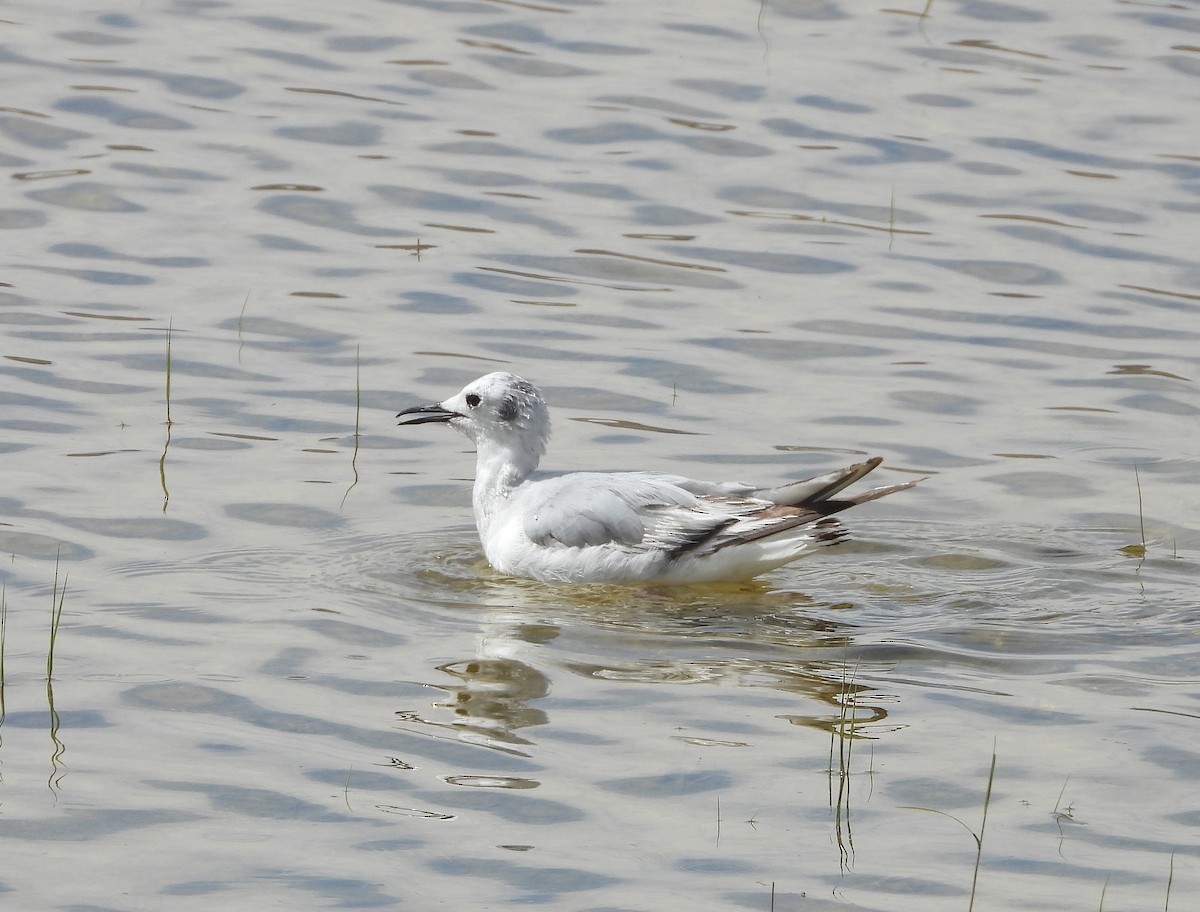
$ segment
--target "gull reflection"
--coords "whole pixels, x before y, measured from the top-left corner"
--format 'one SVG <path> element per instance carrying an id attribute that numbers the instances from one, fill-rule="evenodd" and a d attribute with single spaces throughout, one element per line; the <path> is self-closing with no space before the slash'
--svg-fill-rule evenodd
<path id="1" fill-rule="evenodd" d="M 407 722 L 416 722 L 453 731 L 460 740 L 495 749 L 525 755 L 518 747 L 530 745 L 530 741 L 518 733 L 523 729 L 548 724 L 548 714 L 531 704 L 549 694 L 551 680 L 544 672 L 516 656 L 522 649 L 552 641 L 560 634 L 558 628 L 550 625 L 529 623 L 506 611 L 487 616 L 476 656 L 438 665 L 436 670 L 455 679 L 453 684 L 433 684 L 447 696 L 434 702 L 435 707 L 451 710 L 456 719 L 448 723 L 424 718 L 414 712 L 398 712 L 396 717 Z"/>

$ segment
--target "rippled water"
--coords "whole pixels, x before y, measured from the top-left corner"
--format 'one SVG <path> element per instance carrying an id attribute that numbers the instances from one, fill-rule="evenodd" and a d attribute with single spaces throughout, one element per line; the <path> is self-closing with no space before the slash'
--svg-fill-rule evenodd
<path id="1" fill-rule="evenodd" d="M 752 2 L 166 2 L 114 5 L 16 2 L 0 15 L 3 288 L 0 540 L 5 611 L 0 677 L 0 894 L 25 909 L 495 907 L 537 903 L 563 909 L 967 909 L 981 833 L 976 909 L 1188 909 L 1200 890 L 1200 650 L 1197 643 L 1200 278 L 1193 225 L 1200 210 L 1200 154 L 1193 114 L 1200 85 L 1200 14 L 1192 3 L 950 1 L 882 9 L 826 0 Z M 743 587 L 676 590 L 546 586 L 499 578 L 481 560 L 469 513 L 471 458 L 461 438 L 436 428 L 395 428 L 393 415 L 502 365 L 545 386 L 556 418 L 553 468 L 647 468 L 773 484 L 879 453 L 881 483 L 930 474 L 919 488 L 851 513 L 852 541 Z"/>

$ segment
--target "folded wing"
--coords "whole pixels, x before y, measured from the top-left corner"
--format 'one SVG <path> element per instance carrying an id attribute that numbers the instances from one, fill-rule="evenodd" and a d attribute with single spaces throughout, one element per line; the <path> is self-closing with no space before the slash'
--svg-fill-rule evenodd
<path id="1" fill-rule="evenodd" d="M 532 542 L 541 546 L 590 547 L 609 545 L 632 551 L 689 549 L 735 519 L 737 515 L 770 505 L 759 501 L 749 502 L 739 511 L 732 504 L 700 497 L 674 483 L 672 477 L 638 473 L 579 473 L 535 482 L 536 499 L 527 499 L 523 530 Z"/>
<path id="2" fill-rule="evenodd" d="M 874 469 L 882 461 L 877 458 L 821 476 L 771 489 L 756 489 L 740 483 L 710 483 L 676 476 L 641 473 L 577 473 L 533 482 L 525 505 L 524 532 L 538 546 L 574 548 L 612 547 L 631 552 L 652 551 L 664 553 L 668 559 L 711 553 L 731 546 L 755 541 L 815 523 L 814 537 L 826 543 L 841 537 L 836 521 L 826 518 L 847 508 L 916 485 L 917 480 L 878 488 L 840 499 L 833 496 Z"/>

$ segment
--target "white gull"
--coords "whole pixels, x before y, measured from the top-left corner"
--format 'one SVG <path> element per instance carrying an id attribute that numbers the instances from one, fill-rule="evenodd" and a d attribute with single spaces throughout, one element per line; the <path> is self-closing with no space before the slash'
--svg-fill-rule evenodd
<path id="1" fill-rule="evenodd" d="M 836 499 L 837 494 L 881 464 L 879 456 L 821 476 L 770 489 L 736 482 L 714 483 L 674 475 L 646 472 L 534 474 L 550 435 L 549 410 L 539 389 L 512 373 L 496 372 L 479 378 L 442 403 L 404 409 L 399 424 L 446 423 L 471 439 L 478 450 L 472 506 L 486 559 L 499 573 L 544 581 L 700 583 L 745 580 L 789 562 L 844 535 L 833 513 L 913 486 L 919 479 Z"/>

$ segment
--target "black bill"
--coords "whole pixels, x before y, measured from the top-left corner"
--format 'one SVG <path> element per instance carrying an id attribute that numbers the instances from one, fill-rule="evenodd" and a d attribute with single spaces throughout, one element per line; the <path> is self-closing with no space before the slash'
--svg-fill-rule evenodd
<path id="1" fill-rule="evenodd" d="M 445 409 L 439 404 L 411 407 L 396 414 L 398 418 L 408 415 L 415 416 L 406 420 L 398 421 L 399 425 L 412 425 L 435 422 L 447 422 L 454 418 L 459 417 L 458 413 Z"/>

